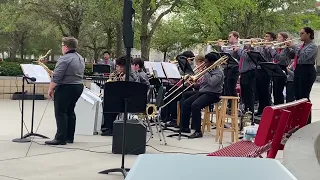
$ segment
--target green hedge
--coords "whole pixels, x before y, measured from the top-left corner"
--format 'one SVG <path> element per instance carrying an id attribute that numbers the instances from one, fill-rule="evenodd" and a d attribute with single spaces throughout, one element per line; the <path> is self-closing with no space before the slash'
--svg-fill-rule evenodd
<path id="1" fill-rule="evenodd" d="M 31 61 L 18 61 L 10 62 L 2 61 L 4 62 L 0 62 L 0 76 L 21 76 L 23 75 L 22 70 L 20 66 L 21 63 L 26 64 L 31 63 Z M 85 75 L 92 75 L 92 66 L 91 64 L 87 64 L 85 68 Z M 53 70 L 55 66 L 55 63 L 53 62 L 48 62 L 50 63 L 45 63 L 47 67 L 51 70 Z"/>

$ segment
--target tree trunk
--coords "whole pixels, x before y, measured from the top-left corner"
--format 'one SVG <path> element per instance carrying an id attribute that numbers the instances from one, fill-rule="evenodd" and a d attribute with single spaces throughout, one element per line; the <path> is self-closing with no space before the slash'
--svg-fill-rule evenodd
<path id="1" fill-rule="evenodd" d="M 150 39 L 146 36 L 142 36 L 140 37 L 141 45 L 141 58 L 147 61 L 149 61 L 150 49 Z"/>
<path id="2" fill-rule="evenodd" d="M 164 53 L 164 56 L 163 59 L 164 57 L 163 61 L 166 62 L 167 52 L 167 51 L 162 52 Z"/>
<path id="3" fill-rule="evenodd" d="M 118 23 L 117 21 L 116 26 L 116 58 L 118 58 L 122 56 L 123 56 L 123 49 L 124 51 L 123 44 L 123 40 L 122 35 L 123 37 L 122 27 L 119 21 Z"/>

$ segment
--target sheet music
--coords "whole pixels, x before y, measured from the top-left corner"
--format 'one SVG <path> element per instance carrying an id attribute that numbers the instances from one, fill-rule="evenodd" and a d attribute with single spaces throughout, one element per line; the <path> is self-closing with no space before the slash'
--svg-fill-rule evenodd
<path id="1" fill-rule="evenodd" d="M 144 63 L 145 67 L 149 69 L 150 70 L 149 68 L 152 67 L 153 70 L 156 71 L 158 78 L 166 78 L 166 76 L 163 70 L 161 62 L 155 62 L 145 61 Z"/>
<path id="2" fill-rule="evenodd" d="M 176 64 L 174 64 L 166 62 L 162 62 L 162 66 L 165 73 L 168 79 L 180 79 L 181 77 L 180 73 Z"/>
<path id="3" fill-rule="evenodd" d="M 37 79 L 36 80 L 35 82 L 30 82 L 32 81 L 28 82 L 31 83 L 38 84 L 36 83 L 43 84 L 47 84 L 51 82 L 51 78 L 49 76 L 47 72 L 43 67 L 39 65 L 29 64 L 20 64 L 20 65 L 25 76 L 29 77 L 33 77 Z"/>

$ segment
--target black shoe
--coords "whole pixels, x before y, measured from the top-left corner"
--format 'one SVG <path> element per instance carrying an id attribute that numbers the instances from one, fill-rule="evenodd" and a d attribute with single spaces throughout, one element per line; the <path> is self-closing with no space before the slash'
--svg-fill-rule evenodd
<path id="1" fill-rule="evenodd" d="M 113 135 L 113 131 L 110 129 L 107 130 L 101 133 L 101 136 L 112 136 Z"/>
<path id="2" fill-rule="evenodd" d="M 64 145 L 68 144 L 64 141 L 56 140 L 55 139 L 50 141 L 45 141 L 45 144 L 48 145 Z"/>
<path id="3" fill-rule="evenodd" d="M 203 136 L 202 132 L 194 132 L 193 134 L 189 136 L 189 139 L 199 138 L 203 137 Z"/>
<path id="4" fill-rule="evenodd" d="M 177 125 L 176 122 L 177 121 L 168 121 L 170 122 L 166 122 L 165 126 L 168 127 L 175 127 Z"/>
<path id="5" fill-rule="evenodd" d="M 67 140 L 66 142 L 70 144 L 74 143 L 74 140 Z"/>

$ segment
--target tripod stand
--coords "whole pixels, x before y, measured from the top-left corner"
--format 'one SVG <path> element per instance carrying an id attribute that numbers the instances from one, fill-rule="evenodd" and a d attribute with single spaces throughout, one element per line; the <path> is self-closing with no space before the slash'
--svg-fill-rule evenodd
<path id="1" fill-rule="evenodd" d="M 33 132 L 34 120 L 34 114 L 35 96 L 35 84 L 36 78 L 32 77 L 23 76 L 22 81 L 22 98 L 21 119 L 21 134 L 20 138 L 13 139 L 12 141 L 15 142 L 22 143 L 26 142 L 30 142 L 32 140 L 26 138 L 33 136 L 37 136 L 45 139 L 49 139 L 49 138 L 43 135 L 36 133 Z M 25 135 L 23 135 L 24 116 L 24 107 L 25 91 L 24 93 L 25 87 L 25 81 L 27 81 L 27 83 L 33 84 L 33 88 L 32 103 L 32 113 L 31 128 L 30 132 Z"/>

